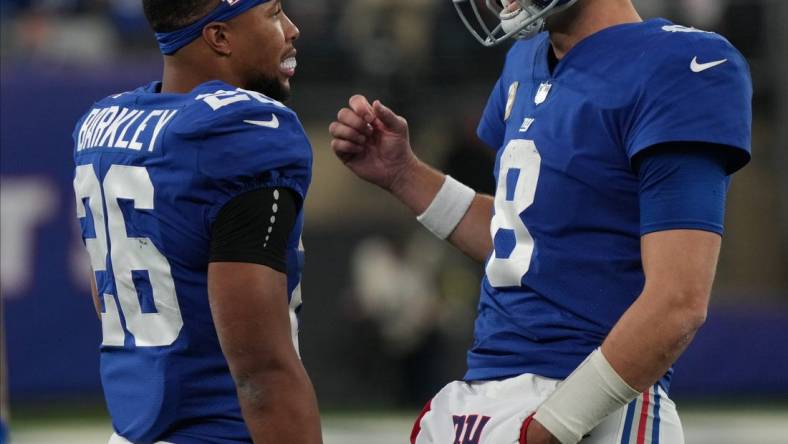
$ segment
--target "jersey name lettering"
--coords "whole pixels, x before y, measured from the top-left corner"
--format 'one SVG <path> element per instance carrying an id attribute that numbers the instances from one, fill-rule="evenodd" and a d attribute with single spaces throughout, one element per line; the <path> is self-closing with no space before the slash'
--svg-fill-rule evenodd
<path id="1" fill-rule="evenodd" d="M 79 128 L 77 143 L 77 152 L 90 148 L 116 148 L 140 151 L 144 149 L 148 152 L 153 152 L 167 124 L 171 122 L 178 110 L 167 110 L 163 109 L 141 110 L 115 106 L 92 109 Z"/>

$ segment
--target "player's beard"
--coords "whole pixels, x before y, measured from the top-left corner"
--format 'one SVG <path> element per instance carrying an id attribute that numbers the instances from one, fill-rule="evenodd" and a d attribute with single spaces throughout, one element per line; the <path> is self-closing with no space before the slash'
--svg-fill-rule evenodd
<path id="1" fill-rule="evenodd" d="M 266 76 L 261 74 L 249 81 L 245 88 L 246 89 L 264 94 L 268 97 L 281 102 L 288 100 L 290 96 L 290 87 L 282 82 L 279 78 Z"/>

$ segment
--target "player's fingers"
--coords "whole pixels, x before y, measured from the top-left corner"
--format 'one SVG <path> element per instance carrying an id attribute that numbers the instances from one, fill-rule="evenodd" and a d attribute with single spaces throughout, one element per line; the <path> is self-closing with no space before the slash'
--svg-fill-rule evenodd
<path id="1" fill-rule="evenodd" d="M 372 106 L 371 105 L 365 96 L 357 94 L 352 96 L 349 100 L 349 104 L 351 109 L 363 119 L 368 123 L 371 123 L 375 118 Z"/>
<path id="2" fill-rule="evenodd" d="M 330 144 L 332 149 L 336 155 L 342 157 L 342 156 L 346 157 L 352 155 L 358 154 L 364 151 L 364 147 L 344 139 L 333 139 Z"/>
<path id="3" fill-rule="evenodd" d="M 362 117 L 357 114 L 352 110 L 348 108 L 342 108 L 338 113 L 337 118 L 338 122 L 339 122 L 357 130 L 362 133 L 371 134 L 374 130 Z"/>
<path id="4" fill-rule="evenodd" d="M 336 156 L 341 160 L 343 164 L 347 164 L 353 160 L 356 156 L 356 155 L 357 154 L 336 152 Z"/>
<path id="5" fill-rule="evenodd" d="M 334 138 L 347 140 L 353 142 L 357 144 L 364 144 L 367 140 L 367 136 L 366 136 L 355 129 L 342 123 L 338 122 L 332 122 L 329 127 L 329 132 Z"/>
<path id="6" fill-rule="evenodd" d="M 378 100 L 376 100 L 373 105 L 374 112 L 378 119 L 389 129 L 398 132 L 403 132 L 407 127 L 407 123 L 405 119 L 399 116 L 390 109 L 384 105 Z"/>

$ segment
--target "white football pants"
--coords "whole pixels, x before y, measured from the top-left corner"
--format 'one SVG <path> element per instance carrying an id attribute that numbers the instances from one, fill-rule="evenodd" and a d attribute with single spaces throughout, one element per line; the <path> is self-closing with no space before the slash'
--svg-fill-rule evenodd
<path id="1" fill-rule="evenodd" d="M 130 441 L 129 441 L 121 436 L 113 433 L 108 442 L 108 444 L 134 444 Z M 162 441 L 161 441 L 156 443 L 154 444 L 172 444 L 170 443 Z"/>
<path id="2" fill-rule="evenodd" d="M 414 425 L 411 437 L 411 444 L 520 444 L 520 432 L 524 421 L 556 388 L 560 381 L 529 374 L 525 374 L 505 380 L 472 382 L 456 381 L 444 387 L 426 406 Z M 682 426 L 674 404 L 659 386 L 655 385 L 629 404 L 610 415 L 582 440 L 581 444 L 684 444 L 684 439 Z"/>

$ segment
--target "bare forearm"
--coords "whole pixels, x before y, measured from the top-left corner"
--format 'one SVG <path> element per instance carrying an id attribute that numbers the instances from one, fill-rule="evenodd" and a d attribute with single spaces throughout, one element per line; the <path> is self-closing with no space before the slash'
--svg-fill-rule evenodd
<path id="1" fill-rule="evenodd" d="M 313 387 L 303 368 L 300 364 L 255 375 L 236 377 L 237 389 L 244 419 L 255 443 L 300 443 L 313 444 L 322 442 L 318 409 Z"/>
<path id="2" fill-rule="evenodd" d="M 321 443 L 320 425 L 316 398 L 313 388 L 295 349 L 291 336 L 286 293 L 286 276 L 268 267 L 253 264 L 213 262 L 209 266 L 208 287 L 212 313 L 222 349 L 235 382 L 243 415 L 255 443 Z"/>
<path id="3" fill-rule="evenodd" d="M 402 172 L 392 181 L 389 192 L 400 201 L 416 215 L 423 213 L 428 207 L 440 189 L 444 182 L 446 175 L 414 157 L 409 161 L 407 166 L 402 168 Z"/>
<path id="4" fill-rule="evenodd" d="M 493 247 L 490 229 L 490 225 L 492 217 L 493 200 L 492 196 L 480 194 L 476 194 L 473 203 L 466 214 L 450 237 L 449 240 L 453 245 L 465 254 L 478 262 L 485 261 Z"/>
<path id="5" fill-rule="evenodd" d="M 646 273 L 646 283 L 642 294 L 617 322 L 602 347 L 604 355 L 620 376 L 634 388 L 644 390 L 658 380 L 678 358 L 691 341 L 697 331 L 705 321 L 720 245 L 720 237 L 713 233 L 688 230 L 674 230 L 643 236 L 642 244 L 644 269 Z"/>
<path id="6" fill-rule="evenodd" d="M 684 351 L 705 319 L 698 311 L 690 307 L 662 307 L 644 302 L 643 295 L 623 315 L 608 336 L 602 346 L 603 354 L 621 377 L 632 387 L 640 391 L 645 391 L 663 376 Z"/>
<path id="7" fill-rule="evenodd" d="M 489 229 L 492 216 L 493 198 L 487 195 L 477 194 L 465 215 L 448 239 L 453 245 L 465 254 L 475 260 L 482 262 L 492 249 L 492 242 Z M 446 175 L 415 158 L 410 167 L 405 170 L 389 191 L 416 215 L 423 213 L 428 207 L 437 194 L 444 182 Z"/>

